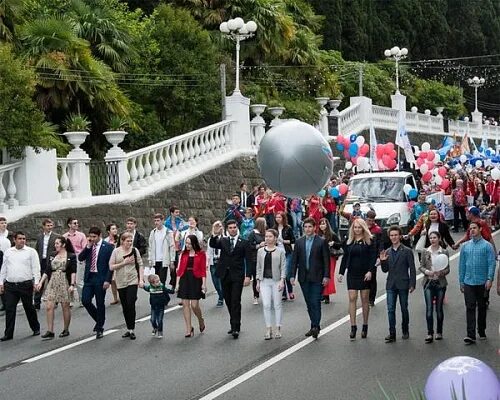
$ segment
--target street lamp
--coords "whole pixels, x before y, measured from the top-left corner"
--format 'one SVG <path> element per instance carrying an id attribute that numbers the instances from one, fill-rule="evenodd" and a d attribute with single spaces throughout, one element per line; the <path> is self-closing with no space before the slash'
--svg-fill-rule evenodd
<path id="1" fill-rule="evenodd" d="M 257 24 L 253 21 L 248 21 L 246 24 L 243 19 L 239 17 L 232 19 L 230 19 L 226 22 L 222 22 L 219 27 L 221 33 L 226 37 L 232 40 L 236 43 L 236 80 L 235 89 L 233 93 L 239 93 L 239 61 L 240 41 L 245 40 L 254 36 L 257 29 Z"/>
<path id="2" fill-rule="evenodd" d="M 467 79 L 467 82 L 469 86 L 474 87 L 475 91 L 475 112 L 478 112 L 478 88 L 483 86 L 485 84 L 485 80 L 486 79 L 475 76 L 472 78 Z"/>
<path id="3" fill-rule="evenodd" d="M 396 66 L 396 94 L 400 94 L 399 87 L 399 61 L 402 59 L 406 58 L 408 53 L 408 49 L 406 48 L 401 48 L 401 49 L 397 46 L 394 47 L 390 49 L 386 49 L 384 52 L 384 56 L 391 59 L 395 60 Z"/>

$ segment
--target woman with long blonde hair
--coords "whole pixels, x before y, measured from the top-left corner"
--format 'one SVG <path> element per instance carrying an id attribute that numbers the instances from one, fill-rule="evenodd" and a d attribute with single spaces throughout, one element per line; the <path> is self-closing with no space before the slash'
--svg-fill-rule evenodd
<path id="1" fill-rule="evenodd" d="M 372 276 L 376 269 L 375 265 L 377 257 L 376 246 L 365 220 L 355 217 L 349 229 L 348 239 L 344 246 L 344 253 L 339 271 L 338 282 L 342 283 L 345 271 L 348 270 L 347 282 L 349 298 L 349 311 L 351 327 L 350 339 L 355 340 L 357 331 L 356 318 L 356 310 L 359 291 L 362 305 L 363 323 L 361 337 L 366 339 L 368 328 L 370 283 Z"/>

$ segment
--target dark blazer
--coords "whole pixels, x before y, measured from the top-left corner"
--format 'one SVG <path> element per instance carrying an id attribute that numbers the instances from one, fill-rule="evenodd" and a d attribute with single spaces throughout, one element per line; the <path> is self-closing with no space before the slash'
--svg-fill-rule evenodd
<path id="1" fill-rule="evenodd" d="M 293 234 L 293 230 L 290 226 L 286 226 L 282 231 L 282 239 L 285 240 L 289 240 L 292 242 L 289 244 L 284 244 L 284 248 L 287 255 L 292 253 L 293 250 L 291 245 L 295 243 L 295 235 Z M 274 229 L 278 230 L 276 226 Z"/>
<path id="2" fill-rule="evenodd" d="M 232 281 L 243 281 L 247 277 L 251 277 L 251 270 L 245 268 L 245 261 L 248 266 L 250 262 L 249 257 L 251 253 L 249 242 L 239 236 L 234 248 L 232 252 L 231 250 L 230 237 L 216 237 L 212 236 L 209 241 L 209 244 L 212 248 L 221 250 L 220 255 L 219 262 L 216 269 L 216 275 L 223 280 L 228 272 Z"/>
<path id="3" fill-rule="evenodd" d="M 311 249 L 309 260 L 310 269 L 307 272 L 306 265 L 306 237 L 304 236 L 300 238 L 296 241 L 292 257 L 291 278 L 295 278 L 298 269 L 298 281 L 301 283 L 308 281 L 318 283 L 322 282 L 323 278 L 330 278 L 330 257 L 328 243 L 319 236 L 315 235 Z"/>
<path id="4" fill-rule="evenodd" d="M 55 254 L 55 241 L 60 235 L 54 232 L 52 232 L 49 238 L 47 250 L 47 259 L 51 256 Z M 36 247 L 35 247 L 39 256 L 40 263 L 42 262 L 44 234 L 42 233 L 37 236 Z M 43 270 L 42 273 L 44 272 Z"/>
<path id="5" fill-rule="evenodd" d="M 76 255 L 68 252 L 67 255 L 67 259 L 66 270 L 65 272 L 68 283 L 71 284 L 71 275 L 76 272 L 77 268 Z M 50 281 L 52 273 L 52 267 L 51 262 L 52 264 L 53 257 L 49 257 L 47 264 L 47 267 L 45 273 L 47 276 L 47 281 Z"/>
<path id="6" fill-rule="evenodd" d="M 416 271 L 413 251 L 409 248 L 401 244 L 395 256 L 391 247 L 387 250 L 388 254 L 388 259 L 381 262 L 381 268 L 383 272 L 388 272 L 386 283 L 386 290 L 394 289 L 403 290 L 407 290 L 411 287 L 415 288 L 416 284 Z"/>
<path id="7" fill-rule="evenodd" d="M 101 246 L 99 250 L 97 261 L 97 268 L 100 281 L 102 283 L 106 282 L 110 283 L 112 279 L 112 272 L 109 268 L 109 261 L 112 253 L 115 248 L 114 246 L 102 240 Z M 91 256 L 92 252 L 91 247 L 85 247 L 78 256 L 78 261 L 85 261 L 84 283 L 88 283 L 89 279 L 91 263 Z"/>
<path id="8" fill-rule="evenodd" d="M 440 233 L 443 248 L 445 248 L 446 250 L 447 245 L 452 246 L 456 243 L 455 242 L 452 237 L 448 226 L 446 223 L 440 221 L 439 224 L 438 229 L 439 235 Z M 429 229 L 431 225 L 431 221 L 427 219 L 425 226 L 426 232 L 427 230 L 425 246 L 426 248 L 430 246 L 429 233 Z"/>
<path id="9" fill-rule="evenodd" d="M 148 244 L 146 240 L 145 236 L 136 230 L 135 233 L 133 243 L 133 247 L 137 248 L 138 249 L 141 256 L 141 257 L 145 255 L 147 252 L 147 248 Z M 120 234 L 117 241 L 116 247 L 120 247 Z"/>

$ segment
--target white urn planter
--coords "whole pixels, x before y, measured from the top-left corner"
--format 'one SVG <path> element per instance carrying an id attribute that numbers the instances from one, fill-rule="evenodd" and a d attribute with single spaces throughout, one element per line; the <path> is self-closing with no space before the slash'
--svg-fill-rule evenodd
<path id="1" fill-rule="evenodd" d="M 125 153 L 118 145 L 123 142 L 125 137 L 128 133 L 122 130 L 115 131 L 107 131 L 103 133 L 107 140 L 112 146 L 112 148 L 108 150 L 106 154 L 106 158 L 111 157 L 119 156 L 123 156 Z"/>
<path id="2" fill-rule="evenodd" d="M 250 104 L 250 109 L 253 114 L 255 114 L 256 117 L 260 117 L 260 116 L 265 110 L 267 106 L 268 105 L 262 104 L 252 104 L 251 106 Z"/>
<path id="3" fill-rule="evenodd" d="M 63 134 L 67 139 L 70 144 L 74 147 L 67 156 L 71 158 L 82 157 L 88 157 L 88 154 L 82 149 L 80 147 L 85 141 L 88 135 L 89 137 L 89 132 L 83 131 L 70 131 Z"/>
<path id="4" fill-rule="evenodd" d="M 269 113 L 275 118 L 271 121 L 270 125 L 271 127 L 278 126 L 282 121 L 280 120 L 280 116 L 282 115 L 285 110 L 285 108 L 283 107 L 269 107 L 268 109 Z"/>
<path id="5" fill-rule="evenodd" d="M 340 113 L 337 108 L 340 106 L 341 102 L 341 100 L 339 99 L 335 99 L 333 100 L 329 100 L 328 103 L 331 108 L 330 116 L 338 116 Z"/>

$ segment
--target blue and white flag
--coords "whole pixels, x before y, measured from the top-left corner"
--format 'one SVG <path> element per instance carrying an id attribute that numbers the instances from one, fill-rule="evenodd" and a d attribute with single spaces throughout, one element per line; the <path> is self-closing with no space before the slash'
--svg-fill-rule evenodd
<path id="1" fill-rule="evenodd" d="M 397 130 L 395 144 L 404 150 L 405 156 L 408 163 L 415 165 L 416 162 L 409 139 L 406 129 L 405 123 L 405 119 L 404 110 L 400 110 L 399 113 Z"/>
<path id="2" fill-rule="evenodd" d="M 376 153 L 377 141 L 375 133 L 375 131 L 373 123 L 370 126 L 370 162 L 373 171 L 378 171 L 378 159 Z"/>

